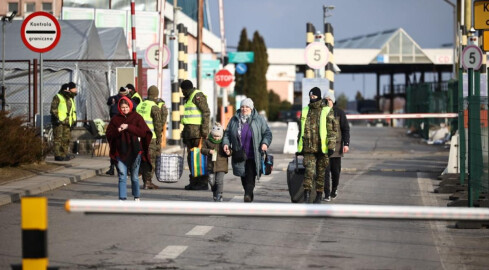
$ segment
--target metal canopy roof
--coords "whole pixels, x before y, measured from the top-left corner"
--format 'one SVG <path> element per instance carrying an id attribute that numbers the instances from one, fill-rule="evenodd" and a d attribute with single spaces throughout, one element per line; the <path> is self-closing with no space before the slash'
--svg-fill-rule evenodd
<path id="1" fill-rule="evenodd" d="M 377 73 L 381 74 L 398 73 L 425 72 L 449 72 L 452 70 L 453 56 L 453 48 L 427 49 L 423 49 L 401 28 L 397 28 L 337 41 L 335 41 L 334 50 L 334 58 L 342 73 Z M 268 51 L 270 64 L 291 64 L 299 66 L 299 70 L 305 69 L 304 49 L 269 49 Z"/>

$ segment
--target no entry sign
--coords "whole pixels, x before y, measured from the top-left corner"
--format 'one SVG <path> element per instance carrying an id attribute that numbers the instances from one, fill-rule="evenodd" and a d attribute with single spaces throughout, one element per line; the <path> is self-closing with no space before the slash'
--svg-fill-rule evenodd
<path id="1" fill-rule="evenodd" d="M 22 40 L 26 46 L 31 50 L 35 52 L 42 53 L 47 52 L 54 48 L 60 40 L 61 32 L 60 25 L 56 18 L 52 15 L 46 12 L 35 12 L 30 15 L 23 21 L 21 29 L 21 33 Z"/>
<path id="2" fill-rule="evenodd" d="M 221 87 L 228 87 L 233 81 L 233 76 L 229 71 L 225 69 L 221 69 L 216 73 L 215 78 L 216 83 Z"/>

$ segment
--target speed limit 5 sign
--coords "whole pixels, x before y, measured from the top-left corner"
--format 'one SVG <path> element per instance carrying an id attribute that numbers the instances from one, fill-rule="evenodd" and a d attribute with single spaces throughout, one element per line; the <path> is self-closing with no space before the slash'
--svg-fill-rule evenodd
<path id="1" fill-rule="evenodd" d="M 305 61 L 308 66 L 313 69 L 321 69 L 325 67 L 328 62 L 329 52 L 325 44 L 321 42 L 312 42 L 306 47 L 304 55 Z"/>
<path id="2" fill-rule="evenodd" d="M 482 59 L 483 55 L 482 51 L 478 46 L 474 45 L 470 45 L 466 47 L 465 48 L 462 53 L 462 64 L 465 69 L 471 69 L 478 70 L 480 67 L 482 63 Z"/>

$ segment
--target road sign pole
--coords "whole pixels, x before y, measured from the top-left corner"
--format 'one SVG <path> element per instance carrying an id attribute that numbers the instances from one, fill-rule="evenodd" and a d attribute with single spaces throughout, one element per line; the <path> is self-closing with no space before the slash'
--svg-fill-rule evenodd
<path id="1" fill-rule="evenodd" d="M 468 70 L 468 99 L 469 103 L 468 108 L 468 134 L 467 138 L 468 152 L 468 159 L 469 171 L 468 175 L 469 175 L 467 183 L 468 189 L 468 207 L 472 207 L 473 205 L 472 190 L 472 181 L 473 177 L 471 174 L 472 170 L 471 157 L 471 147 L 472 135 L 470 131 L 470 130 L 472 123 L 470 116 L 471 116 L 471 99 L 473 91 L 474 86 L 473 82 L 474 76 L 474 71 L 471 67 Z"/>
<path id="2" fill-rule="evenodd" d="M 43 101 L 42 97 L 43 87 L 43 55 L 44 54 L 40 53 L 40 65 L 39 92 L 39 97 L 40 119 L 40 126 L 41 136 L 42 142 L 44 137 L 43 122 Z"/>

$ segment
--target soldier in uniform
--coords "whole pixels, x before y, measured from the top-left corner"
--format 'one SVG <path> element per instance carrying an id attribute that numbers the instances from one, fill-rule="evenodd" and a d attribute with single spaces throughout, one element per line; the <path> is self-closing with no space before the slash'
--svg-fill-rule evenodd
<path id="1" fill-rule="evenodd" d="M 304 157 L 305 174 L 303 186 L 304 188 L 304 197 L 305 203 L 309 203 L 311 192 L 313 185 L 312 181 L 315 181 L 316 196 L 314 203 L 321 203 L 322 195 L 324 189 L 325 169 L 328 165 L 328 157 L 334 153 L 336 141 L 337 125 L 335 121 L 332 108 L 323 104 L 321 98 L 321 92 L 319 88 L 315 87 L 309 91 L 310 104 L 302 110 L 298 143 L 298 152 L 303 153 Z"/>
<path id="2" fill-rule="evenodd" d="M 76 84 L 72 82 L 63 85 L 59 91 L 53 98 L 50 111 L 53 128 L 54 138 L 54 153 L 56 161 L 68 161 L 76 157 L 68 153 L 71 136 L 71 128 L 75 126 L 77 118 L 76 115 L 76 106 L 74 98 L 77 94 Z"/>
<path id="3" fill-rule="evenodd" d="M 156 159 L 161 151 L 161 135 L 164 124 L 161 111 L 156 102 L 159 95 L 159 89 L 154 85 L 149 87 L 148 92 L 148 98 L 137 106 L 136 111 L 142 116 L 149 128 L 153 133 L 151 142 L 149 146 L 149 152 L 150 160 L 146 160 L 142 161 L 140 168 L 142 175 L 144 186 L 143 184 L 143 189 L 158 189 L 159 187 L 151 182 L 156 166 Z"/>
<path id="4" fill-rule="evenodd" d="M 194 147 L 198 147 L 200 140 L 204 140 L 207 136 L 209 132 L 210 112 L 207 102 L 207 98 L 202 91 L 194 88 L 192 82 L 188 80 L 184 80 L 180 86 L 182 90 L 185 100 L 184 108 L 185 110 L 181 120 L 181 122 L 184 126 L 182 133 L 183 142 L 187 148 L 187 153 L 190 153 L 190 149 Z M 204 177 L 193 178 L 190 174 L 189 185 L 185 186 L 185 190 L 208 190 L 208 178 Z M 187 155 L 187 160 L 190 168 L 191 164 L 190 155 Z"/>

